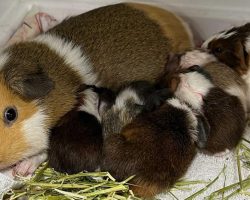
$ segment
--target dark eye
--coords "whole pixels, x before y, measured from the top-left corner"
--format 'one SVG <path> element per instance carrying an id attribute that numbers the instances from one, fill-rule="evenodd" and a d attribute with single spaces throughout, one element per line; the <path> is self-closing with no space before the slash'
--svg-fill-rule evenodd
<path id="1" fill-rule="evenodd" d="M 202 68 L 198 65 L 194 65 L 190 67 L 187 69 L 191 72 L 197 71 Z"/>
<path id="2" fill-rule="evenodd" d="M 15 107 L 7 107 L 4 112 L 4 119 L 5 123 L 10 124 L 14 122 L 17 118 L 17 111 Z"/>
<path id="3" fill-rule="evenodd" d="M 223 52 L 223 49 L 220 47 L 218 47 L 214 49 L 214 53 L 219 54 Z"/>

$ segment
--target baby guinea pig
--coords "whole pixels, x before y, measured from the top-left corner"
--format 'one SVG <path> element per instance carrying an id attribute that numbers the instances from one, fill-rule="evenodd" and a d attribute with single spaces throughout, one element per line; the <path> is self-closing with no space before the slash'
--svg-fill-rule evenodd
<path id="1" fill-rule="evenodd" d="M 248 89 L 247 93 L 248 97 L 248 112 L 250 109 L 250 72 L 249 68 L 250 64 L 249 56 L 250 48 L 250 39 L 249 41 L 250 33 L 250 23 L 237 27 L 234 27 L 228 30 L 223 31 L 210 37 L 203 43 L 202 48 L 215 56 L 220 62 L 224 63 L 231 68 L 240 74 L 241 76 L 247 84 Z"/>
<path id="2" fill-rule="evenodd" d="M 137 82 L 132 85 L 124 88 L 119 92 L 111 109 L 104 113 L 102 117 L 104 140 L 102 170 L 108 171 L 118 180 L 122 180 L 134 175 L 136 176 L 130 181 L 132 191 L 138 196 L 147 198 L 151 197 L 172 187 L 177 180 L 183 176 L 191 163 L 196 153 L 194 141 L 197 139 L 197 130 L 198 120 L 190 108 L 184 103 L 175 98 L 170 98 L 172 95 L 170 91 L 166 89 L 162 91 L 152 92 L 141 94 L 138 89 L 143 87 L 137 87 Z M 148 89 L 151 90 L 153 87 L 145 83 Z"/>
<path id="3" fill-rule="evenodd" d="M 92 87 L 83 85 L 78 94 L 78 102 L 74 108 L 63 116 L 59 122 L 51 131 L 49 139 L 49 143 L 48 160 L 49 166 L 60 172 L 65 172 L 69 174 L 77 173 L 83 171 L 94 171 L 99 168 L 102 156 L 102 144 L 103 146 L 102 128 L 100 123 L 99 108 L 101 100 L 103 105 L 113 101 L 112 100 L 113 93 L 108 89 Z"/>
<path id="4" fill-rule="evenodd" d="M 224 67 L 217 63 L 211 63 L 211 64 L 203 67 L 195 66 L 182 70 L 173 77 L 177 83 L 175 83 L 175 95 L 180 101 L 188 104 L 197 112 L 202 114 L 208 122 L 204 123 L 205 127 L 204 131 L 207 131 L 207 142 L 203 146 L 199 146 L 205 152 L 212 154 L 222 152 L 228 149 L 231 150 L 238 144 L 244 132 L 246 125 L 246 113 L 240 97 L 231 94 L 221 87 L 216 86 L 215 82 L 220 75 L 218 74 L 214 75 L 213 72 L 219 73 L 214 69 L 218 68 L 219 70 Z M 229 79 L 234 77 L 230 77 L 226 76 Z"/>
<path id="5" fill-rule="evenodd" d="M 248 23 L 238 27 L 234 27 L 228 30 L 221 31 L 221 32 L 214 35 L 209 38 L 203 43 L 202 48 L 206 50 L 210 53 L 216 56 L 217 59 L 223 63 L 224 63 L 231 68 L 238 72 L 239 74 L 244 75 L 248 74 L 249 70 L 249 57 L 250 45 L 249 41 L 250 31 L 250 23 Z"/>

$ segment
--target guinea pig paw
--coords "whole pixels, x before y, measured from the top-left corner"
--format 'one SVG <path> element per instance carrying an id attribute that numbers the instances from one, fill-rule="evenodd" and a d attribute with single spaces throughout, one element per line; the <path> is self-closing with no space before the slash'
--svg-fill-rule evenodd
<path id="1" fill-rule="evenodd" d="M 217 60 L 215 56 L 207 52 L 200 50 L 192 50 L 194 51 L 189 51 L 184 54 L 181 58 L 180 65 L 181 68 L 188 68 L 195 65 L 203 66 L 209 63 Z"/>
<path id="2" fill-rule="evenodd" d="M 16 175 L 21 176 L 27 176 L 32 174 L 38 166 L 36 165 L 38 164 L 34 163 L 31 159 L 26 159 L 22 161 L 21 161 L 18 163 L 16 165 L 13 170 L 13 175 L 16 176 Z"/>
<path id="3" fill-rule="evenodd" d="M 23 160 L 16 164 L 16 165 L 13 169 L 13 175 L 28 176 L 33 174 L 36 169 L 37 169 L 39 165 L 47 159 L 47 154 L 45 153 L 41 153 L 36 155 Z"/>

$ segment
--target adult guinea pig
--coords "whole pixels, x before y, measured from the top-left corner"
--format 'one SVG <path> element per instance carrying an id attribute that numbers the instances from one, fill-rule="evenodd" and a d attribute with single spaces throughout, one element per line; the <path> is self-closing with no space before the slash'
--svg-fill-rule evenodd
<path id="1" fill-rule="evenodd" d="M 74 109 L 65 114 L 59 121 L 56 126 L 52 128 L 49 139 L 48 162 L 49 166 L 58 171 L 70 174 L 74 173 L 78 173 L 82 171 L 94 171 L 100 167 L 102 155 L 103 138 L 102 135 L 102 127 L 100 121 L 99 109 L 103 109 L 99 106 L 104 104 L 108 107 L 108 104 L 113 102 L 113 92 L 104 88 L 98 88 L 84 85 L 79 92 L 78 102 Z"/>
<path id="2" fill-rule="evenodd" d="M 112 107 L 102 115 L 102 120 L 104 140 L 103 153 L 103 161 L 101 169 L 109 171 L 117 180 L 122 180 L 134 175 L 136 176 L 130 181 L 132 190 L 137 196 L 144 197 L 151 197 L 172 187 L 175 182 L 184 175 L 196 153 L 194 141 L 197 139 L 197 132 L 198 120 L 190 108 L 184 103 L 175 98 L 171 98 L 172 94 L 166 89 L 152 92 L 152 86 L 148 83 L 137 82 L 122 89 L 118 94 Z"/>
<path id="3" fill-rule="evenodd" d="M 0 135 L 1 139 L 0 148 L 0 169 L 6 168 L 22 160 L 38 154 L 48 148 L 48 132 L 58 121 L 64 115 L 73 108 L 77 101 L 76 91 L 80 84 L 96 85 L 96 84 L 114 89 L 126 82 L 138 79 L 153 81 L 163 72 L 168 52 L 181 52 L 192 47 L 192 41 L 189 30 L 182 20 L 174 14 L 159 8 L 142 4 L 122 3 L 99 8 L 77 16 L 68 18 L 47 32 L 31 40 L 11 45 L 1 51 L 0 56 L 0 111 L 2 116 L 0 124 Z"/>
<path id="4" fill-rule="evenodd" d="M 206 135 L 202 137 L 207 139 L 202 144 L 202 146 L 198 146 L 205 152 L 212 153 L 218 153 L 235 148 L 239 142 L 244 132 L 246 125 L 246 110 L 244 104 L 246 102 L 243 98 L 242 93 L 239 86 L 241 82 L 243 86 L 244 81 L 240 79 L 234 71 L 221 63 L 213 62 L 202 67 L 196 65 L 189 68 L 183 69 L 176 73 L 173 78 L 176 81 L 171 81 L 174 85 L 174 93 L 177 98 L 191 106 L 195 111 L 202 114 L 206 119 L 206 123 L 204 123 L 203 129 Z"/>

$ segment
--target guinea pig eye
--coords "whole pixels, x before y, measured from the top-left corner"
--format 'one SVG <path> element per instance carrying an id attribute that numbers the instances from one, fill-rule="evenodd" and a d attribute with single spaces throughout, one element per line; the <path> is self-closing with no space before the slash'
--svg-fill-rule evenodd
<path id="1" fill-rule="evenodd" d="M 223 52 L 223 49 L 220 47 L 218 47 L 214 49 L 214 53 L 219 54 Z"/>
<path id="2" fill-rule="evenodd" d="M 10 124 L 14 122 L 17 118 L 18 114 L 16 108 L 14 107 L 7 107 L 4 112 L 4 121 L 6 124 Z"/>
<path id="3" fill-rule="evenodd" d="M 187 69 L 191 72 L 197 71 L 202 68 L 198 65 L 194 65 L 190 67 Z"/>

